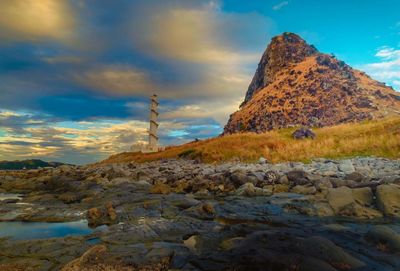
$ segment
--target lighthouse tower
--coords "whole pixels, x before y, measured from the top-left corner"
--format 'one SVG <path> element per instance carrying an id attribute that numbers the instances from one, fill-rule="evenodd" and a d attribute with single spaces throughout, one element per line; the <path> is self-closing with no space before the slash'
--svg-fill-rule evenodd
<path id="1" fill-rule="evenodd" d="M 158 143 L 158 139 L 157 132 L 159 124 L 157 123 L 158 113 L 157 108 L 159 104 L 157 100 L 157 95 L 153 94 L 151 98 L 150 111 L 150 121 L 149 138 L 147 151 L 150 152 L 156 152 L 159 150 Z"/>

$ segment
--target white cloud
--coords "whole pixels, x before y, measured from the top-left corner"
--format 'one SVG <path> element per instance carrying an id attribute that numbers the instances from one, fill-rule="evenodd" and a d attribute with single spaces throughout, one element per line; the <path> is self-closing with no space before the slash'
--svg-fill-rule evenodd
<path id="1" fill-rule="evenodd" d="M 387 46 L 379 47 L 375 55 L 379 60 L 379 61 L 372 63 L 367 64 L 360 66 L 360 69 L 364 71 L 375 79 L 386 83 L 394 87 L 395 89 L 400 90 L 400 50 Z"/>
<path id="2" fill-rule="evenodd" d="M 288 1 L 284 1 L 282 2 L 281 2 L 277 4 L 272 7 L 273 10 L 277 11 L 288 5 L 289 3 Z"/>
<path id="3" fill-rule="evenodd" d="M 387 47 L 381 47 L 383 48 L 379 49 L 375 55 L 377 57 L 385 59 L 385 60 L 394 59 L 396 60 L 400 58 L 400 50 L 397 50 L 393 48 Z"/>

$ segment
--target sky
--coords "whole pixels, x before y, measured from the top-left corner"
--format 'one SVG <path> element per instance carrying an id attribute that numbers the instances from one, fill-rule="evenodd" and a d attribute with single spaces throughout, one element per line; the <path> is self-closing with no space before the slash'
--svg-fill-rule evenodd
<path id="1" fill-rule="evenodd" d="M 0 0 L 0 160 L 18 160 L 36 158 L 78 164 L 95 162 L 116 153 L 128 151 L 133 144 L 143 143 L 147 140 L 149 96 L 157 93 L 160 100 L 160 143 L 165 146 L 216 136 L 220 134 L 231 113 L 237 110 L 242 101 L 263 52 L 273 36 L 286 32 L 295 32 L 324 53 L 330 53 L 354 67 L 363 70 L 374 78 L 400 91 L 400 0 L 286 0 L 112 0 Z"/>

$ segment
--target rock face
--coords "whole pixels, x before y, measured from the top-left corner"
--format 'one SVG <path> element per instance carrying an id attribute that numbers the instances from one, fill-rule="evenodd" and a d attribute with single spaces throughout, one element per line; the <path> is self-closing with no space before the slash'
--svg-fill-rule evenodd
<path id="1" fill-rule="evenodd" d="M 327 126 L 347 122 L 378 118 L 390 115 L 400 114 L 400 95 L 391 88 L 372 79 L 364 73 L 354 69 L 331 55 L 319 53 L 314 46 L 308 44 L 296 34 L 290 33 L 285 33 L 279 36 L 274 37 L 262 57 L 239 111 L 232 114 L 224 130 L 224 134 L 228 134 L 247 131 L 256 132 L 262 132 L 277 128 L 287 127 L 296 125 L 313 126 Z"/>

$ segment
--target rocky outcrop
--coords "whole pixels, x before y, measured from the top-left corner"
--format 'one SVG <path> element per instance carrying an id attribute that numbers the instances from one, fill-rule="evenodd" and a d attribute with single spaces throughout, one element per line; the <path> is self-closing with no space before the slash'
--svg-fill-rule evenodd
<path id="1" fill-rule="evenodd" d="M 160 270 L 397 270 L 400 266 L 398 259 L 400 234 L 395 214 L 400 199 L 397 194 L 400 172 L 400 160 L 360 157 L 344 160 L 316 159 L 307 164 L 295 162 L 276 164 L 265 163 L 247 164 L 236 162 L 220 164 L 204 164 L 187 160 L 165 160 L 139 164 L 127 163 L 108 165 L 93 165 L 74 168 L 0 172 L 0 221 L 25 221 L 24 225 L 33 221 L 78 221 L 79 228 L 84 219 L 95 229 L 76 235 L 46 239 L 20 240 L 0 238 L 0 270 Z M 29 182 L 33 184 L 34 190 L 18 194 L 9 194 Z M 0 236 L 4 235 L 4 227 L 0 227 Z M 83 196 L 74 197 L 75 193 Z"/>
<path id="2" fill-rule="evenodd" d="M 324 54 L 319 52 L 297 35 L 292 33 L 283 33 L 282 35 L 274 37 L 263 55 L 239 111 L 233 113 L 224 129 L 224 134 L 229 134 L 241 132 L 264 132 L 272 129 L 295 126 L 327 126 L 400 114 L 400 95 L 391 88 L 372 79 L 364 73 L 354 69 L 331 55 Z"/>
<path id="3" fill-rule="evenodd" d="M 305 43 L 299 36 L 289 33 L 285 33 L 282 35 L 274 38 L 264 53 L 259 63 L 255 74 L 250 84 L 243 103 L 242 106 L 246 104 L 257 92 L 266 87 L 275 81 L 277 76 L 281 69 L 287 67 L 292 63 L 299 63 L 303 61 L 308 57 L 316 54 L 318 49 Z"/>

